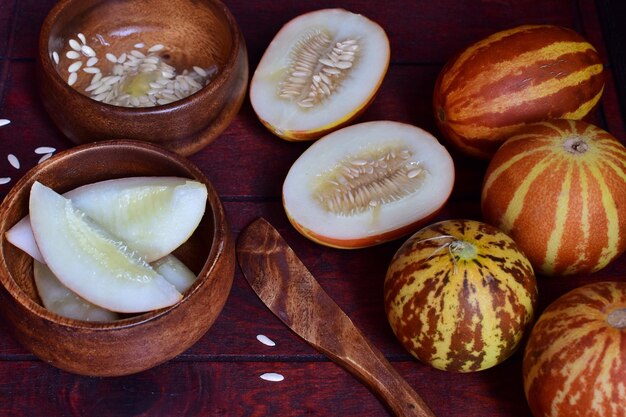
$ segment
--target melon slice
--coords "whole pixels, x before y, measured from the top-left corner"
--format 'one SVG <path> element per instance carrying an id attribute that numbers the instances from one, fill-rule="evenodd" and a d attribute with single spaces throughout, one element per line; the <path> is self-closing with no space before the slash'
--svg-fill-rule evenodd
<path id="1" fill-rule="evenodd" d="M 181 299 L 181 294 L 146 262 L 119 240 L 114 237 L 73 205 L 71 201 L 36 181 L 31 188 L 29 207 L 31 227 L 38 247 L 49 268 L 62 283 L 77 294 L 92 303 L 112 311 L 131 313 L 143 312 L 173 305 Z"/>
<path id="2" fill-rule="evenodd" d="M 195 281 L 197 277 L 186 265 L 175 256 L 171 254 L 151 263 L 152 267 L 170 283 L 175 286 L 180 293 L 184 293 Z"/>
<path id="3" fill-rule="evenodd" d="M 199 224 L 205 211 L 207 195 L 206 186 L 199 182 L 177 177 L 131 177 L 104 181 L 83 186 L 66 193 L 64 197 L 71 199 L 74 206 L 86 214 L 109 232 L 124 242 L 141 257 L 150 262 L 166 256 L 188 239 Z M 7 240 L 40 262 L 46 263 L 39 252 L 30 229 L 30 220 L 27 216 L 6 232 Z"/>
<path id="4" fill-rule="evenodd" d="M 64 285 L 58 279 L 47 266 L 35 260 L 34 263 L 34 278 L 38 293 L 45 308 L 50 311 L 64 317 L 80 320 L 89 321 L 112 321 L 119 318 L 118 314 L 91 303 L 70 290 Z"/>
<path id="5" fill-rule="evenodd" d="M 455 172 L 452 158 L 446 149 L 430 133 L 411 125 L 389 121 L 378 121 L 359 124 L 344 128 L 325 136 L 310 147 L 298 158 L 289 171 L 283 186 L 283 203 L 287 216 L 296 229 L 312 240 L 325 245 L 340 248 L 356 248 L 370 246 L 394 239 L 414 231 L 438 213 L 450 196 L 454 183 Z"/>
<path id="6" fill-rule="evenodd" d="M 149 262 L 159 259 L 170 253 L 188 239 L 199 224 L 205 212 L 207 193 L 206 186 L 199 182 L 177 177 L 130 177 L 104 181 L 83 186 L 71 191 L 66 195 L 78 209 L 85 213 L 112 234 L 129 245 L 132 250 Z"/>
<path id="7" fill-rule="evenodd" d="M 382 82 L 388 68 L 390 57 L 389 41 L 385 32 L 378 24 L 361 15 L 341 9 L 324 9 L 302 15 L 288 22 L 276 35 L 265 52 L 251 80 L 250 89 L 251 104 L 262 123 L 278 136 L 288 140 L 302 140 L 315 139 L 347 123 L 363 111 L 372 101 Z"/>

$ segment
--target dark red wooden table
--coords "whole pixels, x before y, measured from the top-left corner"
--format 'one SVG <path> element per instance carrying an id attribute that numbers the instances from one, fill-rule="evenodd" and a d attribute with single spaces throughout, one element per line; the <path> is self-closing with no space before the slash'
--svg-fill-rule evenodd
<path id="1" fill-rule="evenodd" d="M 8 334 L 5 323 L 0 323 L 0 416 L 306 416 L 388 416 L 385 407 L 359 382 L 296 337 L 266 309 L 249 287 L 238 268 L 230 297 L 218 321 L 196 345 L 170 362 L 130 377 L 94 378 L 73 375 L 47 365 L 18 345 Z M 300 236 L 287 222 L 281 203 L 281 186 L 288 169 L 309 144 L 284 142 L 263 129 L 247 100 L 237 118 L 221 137 L 190 159 L 212 180 L 223 201 L 235 236 L 252 220 L 261 215 L 273 222 L 327 291 L 420 394 L 438 416 L 530 417 L 522 389 L 521 352 L 495 368 L 474 374 L 454 374 L 434 370 L 414 360 L 397 343 L 387 323 L 382 304 L 383 279 L 389 261 L 402 240 L 363 250 L 343 251 L 321 247 Z M 434 80 L 445 61 L 457 50 L 496 31 L 527 23 L 550 23 L 574 28 L 588 38 L 600 51 L 608 68 L 607 87 L 595 121 L 625 142 L 626 130 L 619 104 L 619 87 L 624 88 L 623 60 L 607 46 L 619 27 L 609 23 L 620 8 L 619 1 L 565 0 L 485 0 L 329 1 L 227 0 L 240 24 L 248 45 L 252 72 L 267 45 L 283 23 L 303 12 L 323 7 L 343 7 L 374 19 L 385 28 L 391 41 L 392 63 L 377 100 L 359 121 L 389 119 L 415 124 L 438 135 L 430 106 Z M 64 150 L 73 145 L 56 130 L 40 103 L 35 84 L 35 53 L 40 25 L 54 2 L 50 0 L 0 0 L 0 118 L 10 119 L 12 124 L 0 128 L 0 178 L 12 178 L 0 187 L 0 198 L 41 157 L 33 151 L 42 145 Z M 453 153 L 458 171 L 454 194 L 439 218 L 480 218 L 479 200 L 484 164 Z M 596 275 L 549 279 L 539 276 L 541 309 L 564 292 L 587 282 L 622 278 L 626 256 Z M 259 377 L 266 372 L 282 373 L 283 382 L 268 382 Z M 276 341 L 276 347 L 265 346 L 255 339 L 261 333 Z M 16 169 L 6 158 L 13 153 L 21 165 Z"/>

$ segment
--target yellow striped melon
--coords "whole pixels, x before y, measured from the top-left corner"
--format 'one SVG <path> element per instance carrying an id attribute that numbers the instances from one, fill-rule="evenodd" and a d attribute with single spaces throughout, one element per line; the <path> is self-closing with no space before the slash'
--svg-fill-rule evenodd
<path id="1" fill-rule="evenodd" d="M 626 249 L 626 149 L 618 140 L 602 129 L 582 121 L 554 120 L 529 125 L 521 129 L 497 151 L 487 169 L 483 185 L 481 203 L 484 220 L 508 233 L 524 251 L 537 271 L 547 275 L 563 275 L 594 272 L 604 267 Z"/>
<path id="2" fill-rule="evenodd" d="M 577 288 L 554 301 L 539 318 L 531 333 L 524 353 L 523 368 L 524 387 L 526 396 L 534 417 L 622 417 L 626 415 L 626 282 L 600 282 Z"/>
<path id="3" fill-rule="evenodd" d="M 602 94 L 604 86 L 603 64 L 596 50 L 576 32 L 562 27 L 547 25 L 527 25 L 496 33 L 468 47 L 448 62 L 439 75 L 434 92 L 434 109 L 438 126 L 445 137 L 460 150 L 470 155 L 489 158 L 513 131 L 525 124 L 553 118 L 581 119 L 588 115 L 598 102 Z"/>
<path id="4" fill-rule="evenodd" d="M 532 321 L 537 302 L 537 286 L 532 266 L 511 238 L 492 226 L 474 220 L 448 220 L 428 226 L 417 232 L 400 247 L 391 262 L 384 284 L 384 305 L 389 322 L 397 338 L 408 351 L 421 361 L 443 370 L 463 372 L 477 371 L 497 365 L 509 357 L 516 349 Z"/>

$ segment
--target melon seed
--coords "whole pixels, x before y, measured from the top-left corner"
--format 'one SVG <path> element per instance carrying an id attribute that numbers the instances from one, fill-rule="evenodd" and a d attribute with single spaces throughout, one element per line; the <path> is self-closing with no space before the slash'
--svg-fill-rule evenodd
<path id="1" fill-rule="evenodd" d="M 311 108 L 317 105 L 330 96 L 340 87 L 342 81 L 349 72 L 357 56 L 359 45 L 355 39 L 349 39 L 337 42 L 328 34 L 320 30 L 314 30 L 303 35 L 297 43 L 291 52 L 291 63 L 284 79 L 280 84 L 279 97 L 295 101 L 300 108 Z"/>
<path id="2" fill-rule="evenodd" d="M 323 179 L 314 189 L 314 195 L 324 209 L 338 215 L 351 216 L 365 212 L 384 204 L 399 200 L 417 191 L 423 182 L 427 173 L 417 162 L 409 161 L 411 154 L 407 149 L 397 148 L 388 148 L 364 152 L 358 155 L 347 157 L 323 174 Z"/>

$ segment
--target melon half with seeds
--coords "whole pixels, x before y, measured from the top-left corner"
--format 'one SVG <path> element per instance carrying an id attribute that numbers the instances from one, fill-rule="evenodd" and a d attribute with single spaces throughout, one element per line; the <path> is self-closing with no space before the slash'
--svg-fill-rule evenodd
<path id="1" fill-rule="evenodd" d="M 350 249 L 371 246 L 391 240 L 412 232 L 436 215 L 446 202 L 453 188 L 455 173 L 453 162 L 447 150 L 430 133 L 411 125 L 389 121 L 377 121 L 353 125 L 327 135 L 308 148 L 292 166 L 283 185 L 283 202 L 287 216 L 296 229 L 312 240 L 327 246 Z"/>
<path id="2" fill-rule="evenodd" d="M 344 125 L 357 116 L 371 103 L 386 73 L 390 58 L 389 42 L 385 31 L 376 23 L 363 16 L 341 9 L 324 9 L 302 15 L 288 22 L 276 35 L 265 52 L 253 76 L 250 87 L 251 104 L 262 123 L 281 138 L 294 141 L 315 139 Z"/>

